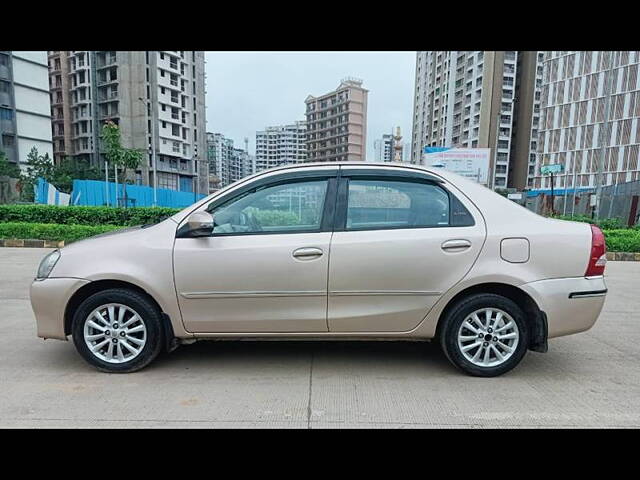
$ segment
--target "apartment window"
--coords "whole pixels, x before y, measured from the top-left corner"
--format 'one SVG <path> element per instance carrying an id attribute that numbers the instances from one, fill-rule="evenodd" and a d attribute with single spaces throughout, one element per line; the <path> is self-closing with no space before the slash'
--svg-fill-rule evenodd
<path id="1" fill-rule="evenodd" d="M 180 127 L 177 125 L 172 124 L 172 135 L 176 136 L 180 136 Z"/>
<path id="2" fill-rule="evenodd" d="M 160 52 L 160 59 L 163 60 L 164 60 L 164 53 L 162 52 Z"/>
<path id="3" fill-rule="evenodd" d="M 166 122 L 164 121 L 162 121 L 162 128 L 165 129 L 166 127 Z"/>
<path id="4" fill-rule="evenodd" d="M 13 136 L 9 135 L 3 135 L 2 138 L 2 145 L 5 147 L 13 147 L 15 143 L 15 140 Z"/>
<path id="5" fill-rule="evenodd" d="M 160 75 L 161 77 L 165 77 L 165 73 L 164 70 L 160 69 Z"/>
<path id="6" fill-rule="evenodd" d="M 3 108 L 0 107 L 0 120 L 12 120 L 13 118 L 13 112 L 11 109 Z"/>

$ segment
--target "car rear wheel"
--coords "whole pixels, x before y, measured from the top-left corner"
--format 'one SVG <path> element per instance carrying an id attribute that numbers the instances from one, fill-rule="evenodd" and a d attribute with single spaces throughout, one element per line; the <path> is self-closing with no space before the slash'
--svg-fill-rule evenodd
<path id="1" fill-rule="evenodd" d="M 519 364 L 526 352 L 529 339 L 526 317 L 518 305 L 508 298 L 494 294 L 475 294 L 461 300 L 452 308 L 444 319 L 440 335 L 440 343 L 447 358 L 456 366 L 467 373 L 476 376 L 490 377 L 500 375 L 509 371 Z"/>
<path id="2" fill-rule="evenodd" d="M 135 291 L 126 289 L 109 289 L 95 293 L 82 302 L 74 314 L 72 326 L 73 340 L 77 350 L 86 361 L 104 372 L 119 373 L 127 373 L 143 369 L 160 353 L 162 342 L 161 313 L 149 298 Z"/>

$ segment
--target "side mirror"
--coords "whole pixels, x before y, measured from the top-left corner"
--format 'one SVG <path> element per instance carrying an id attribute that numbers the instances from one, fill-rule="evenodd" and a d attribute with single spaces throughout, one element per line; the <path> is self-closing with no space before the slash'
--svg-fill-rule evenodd
<path id="1" fill-rule="evenodd" d="M 199 211 L 190 215 L 187 219 L 186 223 L 179 229 L 178 234 L 179 237 L 188 238 L 212 236 L 214 226 L 214 222 L 213 217 L 209 212 Z"/>

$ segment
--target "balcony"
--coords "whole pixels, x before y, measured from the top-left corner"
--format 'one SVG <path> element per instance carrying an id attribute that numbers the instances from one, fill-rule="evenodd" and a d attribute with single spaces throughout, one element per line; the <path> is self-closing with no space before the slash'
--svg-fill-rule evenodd
<path id="1" fill-rule="evenodd" d="M 105 56 L 98 55 L 96 62 L 96 68 L 99 69 L 105 68 L 116 64 L 117 62 L 117 56 L 115 55 L 103 55 Z"/>
<path id="2" fill-rule="evenodd" d="M 109 73 L 109 71 L 100 72 L 97 76 L 97 80 L 96 82 L 98 86 L 108 84 L 115 83 L 119 81 L 118 79 L 117 70 L 115 70 Z"/>
<path id="3" fill-rule="evenodd" d="M 118 92 L 113 92 L 113 91 L 106 94 L 102 94 L 100 95 L 98 100 L 99 102 L 103 102 L 117 100 L 118 98 Z"/>
<path id="4" fill-rule="evenodd" d="M 101 109 L 100 115 L 100 119 L 114 118 L 119 116 L 119 111 L 116 104 L 115 103 L 116 107 L 106 111 L 102 110 Z"/>

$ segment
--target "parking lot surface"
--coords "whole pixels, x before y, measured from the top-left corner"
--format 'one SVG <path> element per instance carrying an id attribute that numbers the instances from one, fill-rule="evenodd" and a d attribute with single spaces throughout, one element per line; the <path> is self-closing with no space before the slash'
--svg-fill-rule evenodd
<path id="1" fill-rule="evenodd" d="M 602 315 L 592 330 L 581 334 L 550 340 L 548 354 L 529 352 L 518 367 L 502 377 L 486 379 L 466 376 L 449 364 L 435 344 L 412 342 L 200 342 L 162 356 L 143 371 L 125 375 L 99 373 L 80 358 L 71 342 L 37 339 L 34 317 L 30 306 L 28 289 L 40 260 L 49 249 L 0 248 L 0 427 L 86 427 L 305 428 L 393 428 L 633 427 L 640 428 L 640 262 L 610 262 L 605 273 L 609 291 Z"/>

